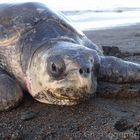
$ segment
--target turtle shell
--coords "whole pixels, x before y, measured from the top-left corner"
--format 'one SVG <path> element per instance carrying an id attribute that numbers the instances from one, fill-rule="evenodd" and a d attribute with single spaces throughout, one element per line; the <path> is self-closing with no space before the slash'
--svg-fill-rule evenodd
<path id="1" fill-rule="evenodd" d="M 53 38 L 57 38 L 62 36 L 65 37 L 71 38 L 75 40 L 78 40 L 78 38 L 83 38 L 84 34 L 72 25 L 70 21 L 60 13 L 57 11 L 50 9 L 44 4 L 39 3 L 35 3 L 29 2 L 31 3 L 7 4 L 1 4 L 0 7 L 0 46 L 8 46 L 12 43 L 16 42 L 22 35 L 23 37 L 23 33 L 32 32 L 36 32 L 38 33 L 34 35 L 34 39 L 39 41 L 44 40 L 49 40 Z"/>

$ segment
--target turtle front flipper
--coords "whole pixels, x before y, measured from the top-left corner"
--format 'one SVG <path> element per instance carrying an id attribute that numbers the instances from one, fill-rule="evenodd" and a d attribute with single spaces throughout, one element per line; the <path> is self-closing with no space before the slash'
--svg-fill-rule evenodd
<path id="1" fill-rule="evenodd" d="M 99 96 L 110 97 L 134 97 L 140 95 L 139 92 L 140 94 L 140 64 L 130 62 L 122 60 L 122 59 L 110 56 L 101 56 L 100 62 L 100 66 L 98 76 L 98 85 L 97 92 Z"/>
<path id="2" fill-rule="evenodd" d="M 20 87 L 13 78 L 9 76 L 6 72 L 0 70 L 0 111 L 3 111 L 16 107 L 21 100 L 22 100 L 23 96 L 23 95 L 22 91 Z"/>

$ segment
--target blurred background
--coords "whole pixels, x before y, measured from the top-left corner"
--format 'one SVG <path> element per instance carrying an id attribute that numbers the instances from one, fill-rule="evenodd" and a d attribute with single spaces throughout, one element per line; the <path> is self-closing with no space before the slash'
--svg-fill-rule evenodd
<path id="1" fill-rule="evenodd" d="M 76 26 L 82 30 L 95 30 L 99 29 L 110 28 L 118 26 L 125 26 L 132 25 L 140 23 L 140 0 L 43 0 L 41 1 L 37 0 L 40 2 L 44 2 L 51 7 L 61 11 L 70 19 L 74 22 Z M 0 0 L 0 3 L 10 2 L 11 3 L 15 2 L 15 1 L 16 0 Z M 34 0 L 19 0 L 20 1 L 19 2 L 28 1 L 36 1 Z M 19 1 L 17 0 L 16 2 L 17 2 Z"/>

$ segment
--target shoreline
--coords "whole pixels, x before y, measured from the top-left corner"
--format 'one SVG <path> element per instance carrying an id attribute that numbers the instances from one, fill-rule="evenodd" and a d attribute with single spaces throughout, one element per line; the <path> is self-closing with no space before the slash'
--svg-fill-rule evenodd
<path id="1" fill-rule="evenodd" d="M 87 30 L 81 30 L 84 32 L 91 32 L 98 31 L 111 30 L 123 29 L 124 31 L 124 29 L 133 28 L 131 29 L 136 28 L 140 28 L 140 23 L 137 23 L 133 24 L 125 25 L 121 26 L 117 26 L 104 28 L 91 29 Z"/>
<path id="2" fill-rule="evenodd" d="M 100 28 L 96 28 L 92 29 L 94 28 L 89 29 L 85 30 L 87 29 L 81 31 L 85 32 L 84 33 L 88 32 L 101 31 L 108 30 L 112 30 L 116 29 L 114 30 L 120 29 L 129 28 L 133 27 L 131 28 L 138 27 L 139 27 L 140 23 L 140 22 L 138 23 L 130 24 L 132 23 L 124 25 L 120 25 L 112 27 L 106 27 Z"/>

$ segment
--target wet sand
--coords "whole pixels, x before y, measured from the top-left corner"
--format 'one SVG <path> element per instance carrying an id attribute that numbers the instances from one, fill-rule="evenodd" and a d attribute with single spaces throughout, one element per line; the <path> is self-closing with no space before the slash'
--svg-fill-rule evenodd
<path id="1" fill-rule="evenodd" d="M 0 113 L 0 139 L 11 139 L 40 140 L 46 140 L 50 139 L 57 140 L 78 140 L 76 139 L 85 140 L 132 140 L 136 140 L 140 139 L 140 97 L 136 97 L 132 99 L 121 99 L 109 98 L 111 99 L 103 98 L 92 98 L 88 101 L 75 106 L 68 107 L 66 106 L 59 106 L 43 104 L 38 102 L 34 100 L 27 95 L 21 105 L 17 108 L 7 112 Z M 105 46 L 115 46 L 119 47 L 122 52 L 137 52 L 137 55 L 129 56 L 125 57 L 124 59 L 140 63 L 140 25 L 135 26 L 121 27 L 111 29 L 95 31 L 88 31 L 84 33 L 100 47 Z"/>

